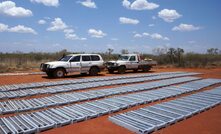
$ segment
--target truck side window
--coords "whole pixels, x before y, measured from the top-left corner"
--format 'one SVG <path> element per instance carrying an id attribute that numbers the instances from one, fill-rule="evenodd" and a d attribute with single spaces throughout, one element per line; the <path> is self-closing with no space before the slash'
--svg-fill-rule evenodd
<path id="1" fill-rule="evenodd" d="M 100 57 L 96 55 L 91 55 L 91 60 L 94 61 L 99 61 L 100 59 Z"/>
<path id="2" fill-rule="evenodd" d="M 135 61 L 135 56 L 131 56 L 129 61 Z"/>
<path id="3" fill-rule="evenodd" d="M 69 61 L 72 62 L 80 62 L 80 56 L 76 56 L 74 57 Z"/>
<path id="4" fill-rule="evenodd" d="M 91 61 L 90 56 L 82 56 L 82 61 Z"/>

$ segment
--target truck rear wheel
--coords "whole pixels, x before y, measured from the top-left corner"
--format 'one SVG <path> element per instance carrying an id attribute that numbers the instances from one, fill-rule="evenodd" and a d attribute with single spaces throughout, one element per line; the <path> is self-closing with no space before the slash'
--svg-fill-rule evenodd
<path id="1" fill-rule="evenodd" d="M 124 74 L 126 70 L 125 66 L 120 66 L 118 69 L 118 73 L 120 74 Z"/>
<path id="2" fill-rule="evenodd" d="M 98 75 L 99 69 L 97 67 L 93 67 L 89 70 L 89 74 L 92 76 L 94 76 Z"/>
<path id="3" fill-rule="evenodd" d="M 65 76 L 65 72 L 64 69 L 60 68 L 56 69 L 53 73 L 54 77 L 59 78 L 63 78 Z"/>
<path id="4" fill-rule="evenodd" d="M 142 68 L 143 72 L 147 72 L 151 69 L 150 66 L 143 66 Z"/>

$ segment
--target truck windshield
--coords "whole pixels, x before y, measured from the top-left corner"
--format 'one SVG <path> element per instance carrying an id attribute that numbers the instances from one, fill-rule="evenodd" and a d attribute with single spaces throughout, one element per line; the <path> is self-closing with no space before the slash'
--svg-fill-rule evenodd
<path id="1" fill-rule="evenodd" d="M 65 56 L 61 58 L 57 61 L 67 61 L 73 56 Z"/>
<path id="2" fill-rule="evenodd" d="M 129 56 L 121 56 L 123 55 L 119 56 L 118 60 L 120 60 L 127 61 L 129 58 Z"/>

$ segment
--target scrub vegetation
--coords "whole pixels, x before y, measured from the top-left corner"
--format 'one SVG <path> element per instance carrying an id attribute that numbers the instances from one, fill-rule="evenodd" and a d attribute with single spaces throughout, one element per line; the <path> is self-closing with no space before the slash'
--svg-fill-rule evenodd
<path id="1" fill-rule="evenodd" d="M 221 67 L 221 52 L 219 49 L 215 48 L 211 48 L 207 50 L 207 53 L 203 53 L 185 52 L 184 49 L 180 48 L 156 48 L 153 50 L 153 54 L 142 54 L 144 58 L 149 58 L 157 61 L 159 67 L 175 67 L 196 68 L 212 68 Z M 24 53 L 20 52 L 6 53 L 0 53 L 0 73 L 9 72 L 22 71 L 35 70 L 39 70 L 39 68 L 40 64 L 49 61 L 57 60 L 58 59 L 64 55 L 68 54 L 74 52 L 68 52 L 66 49 L 65 49 L 58 52 L 49 53 L 43 52 L 36 52 Z M 100 53 L 99 53 L 103 58 L 106 61 L 111 60 L 115 60 L 117 59 L 119 54 L 115 53 L 113 49 L 109 48 L 106 52 Z M 121 50 L 121 54 L 132 53 L 139 53 L 137 52 L 130 52 L 126 49 L 122 49 L 124 50 Z M 75 52 L 73 53 L 84 53 L 82 52 Z"/>

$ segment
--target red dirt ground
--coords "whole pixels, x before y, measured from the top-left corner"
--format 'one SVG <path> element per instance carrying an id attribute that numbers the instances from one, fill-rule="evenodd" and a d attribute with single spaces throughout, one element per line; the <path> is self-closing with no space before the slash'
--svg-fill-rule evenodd
<path id="1" fill-rule="evenodd" d="M 183 134 L 221 134 L 221 104 L 207 111 L 194 116 L 186 120 L 179 122 L 175 124 L 154 132 L 154 134 L 178 134 L 176 133 Z M 128 134 L 132 133 L 132 132 L 113 123 L 108 120 L 108 115 L 97 118 L 62 127 L 43 132 L 43 134 L 74 134 L 72 133 L 81 134 L 95 134 L 93 133 L 100 134 Z M 29 75 L 25 76 L 0 76 L 0 85 L 9 84 L 25 83 L 32 82 L 53 81 L 58 80 L 62 80 L 60 79 L 49 79 L 43 75 Z M 221 78 L 221 68 L 213 69 L 184 69 L 168 68 L 163 69 L 154 69 L 150 73 L 161 72 L 183 71 L 194 72 L 200 72 L 205 74 L 201 75 L 199 77 L 208 78 Z M 63 79 L 67 80 L 68 79 L 78 79 L 87 77 L 91 76 L 86 76 L 72 75 L 74 76 L 69 76 Z M 142 107 L 147 106 L 148 105 L 143 105 L 132 108 L 128 109 L 122 112 L 133 110 Z M 117 74 L 107 74 L 103 73 L 99 76 L 104 76 L 119 75 Z M 127 73 L 128 75 L 133 73 Z M 155 103 L 151 103 L 150 106 Z"/>

